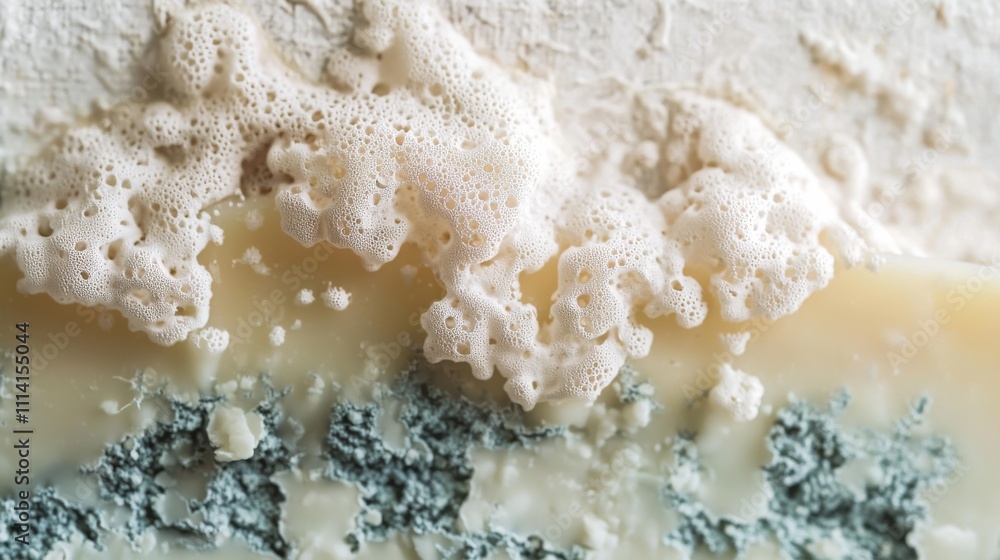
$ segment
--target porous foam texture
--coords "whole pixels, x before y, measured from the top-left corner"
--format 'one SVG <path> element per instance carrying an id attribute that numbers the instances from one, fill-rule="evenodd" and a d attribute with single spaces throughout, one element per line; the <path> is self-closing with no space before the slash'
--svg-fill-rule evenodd
<path id="1" fill-rule="evenodd" d="M 833 273 L 832 247 L 854 242 L 803 162 L 776 139 L 755 116 L 723 103 L 690 94 L 673 95 L 663 150 L 667 163 L 663 197 L 651 201 L 631 184 L 577 177 L 573 159 L 562 144 L 546 85 L 501 69 L 475 52 L 430 5 L 384 0 L 361 3 L 352 45 L 331 51 L 327 84 L 310 84 L 272 55 L 255 21 L 236 8 L 208 4 L 174 14 L 160 49 L 166 81 L 153 101 L 116 108 L 109 117 L 74 129 L 6 192 L 0 227 L 0 252 L 14 251 L 24 276 L 18 288 L 29 293 L 46 292 L 58 300 L 114 309 L 160 344 L 173 344 L 206 324 L 211 294 L 210 276 L 196 258 L 209 241 L 222 239 L 206 208 L 231 196 L 274 196 L 284 232 L 306 246 L 325 241 L 357 253 L 370 271 L 395 258 L 404 243 L 415 243 L 447 293 L 421 317 L 428 360 L 467 362 L 478 379 L 501 373 L 510 398 L 530 409 L 538 400 L 597 396 L 627 359 L 647 355 L 653 338 L 641 318 L 671 315 L 685 328 L 699 325 L 716 302 L 723 319 L 739 322 L 760 315 L 775 318 L 794 311 L 809 294 L 825 285 Z M 522 298 L 519 278 L 555 260 L 559 276 L 550 318 Z"/>
<path id="2" fill-rule="evenodd" d="M 779 142 L 756 116 L 719 102 L 690 95 L 678 95 L 674 104 L 666 147 L 668 183 L 681 182 L 662 196 L 658 203 L 666 218 L 669 236 L 680 243 L 685 264 L 711 273 L 710 286 L 725 320 L 739 322 L 759 316 L 775 319 L 795 311 L 809 295 L 827 284 L 834 274 L 834 256 L 827 247 L 837 247 L 848 262 L 855 265 L 862 257 L 860 237 L 842 221 L 813 173 L 797 155 Z"/>

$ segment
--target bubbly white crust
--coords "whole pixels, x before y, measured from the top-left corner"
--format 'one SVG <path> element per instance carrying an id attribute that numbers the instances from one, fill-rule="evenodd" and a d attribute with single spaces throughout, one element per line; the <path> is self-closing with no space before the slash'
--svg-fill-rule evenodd
<path id="1" fill-rule="evenodd" d="M 117 310 L 159 344 L 173 344 L 207 323 L 212 279 L 196 258 L 209 241 L 222 239 L 205 208 L 226 198 L 245 195 L 274 196 L 284 232 L 306 246 L 325 241 L 356 252 L 371 271 L 394 259 L 404 243 L 415 243 L 447 293 L 421 317 L 428 359 L 467 362 L 478 379 L 500 372 L 512 399 L 530 408 L 539 400 L 597 396 L 627 359 L 647 355 L 653 338 L 641 318 L 671 315 L 685 328 L 699 325 L 714 304 L 727 322 L 786 315 L 832 278 L 834 258 L 826 245 L 843 247 L 856 259 L 855 239 L 834 212 L 805 164 L 748 112 L 692 94 L 673 95 L 665 144 L 667 192 L 651 201 L 632 185 L 581 180 L 562 144 L 545 87 L 484 60 L 432 8 L 419 2 L 365 1 L 351 48 L 340 49 L 329 62 L 330 85 L 309 84 L 272 56 L 254 20 L 232 7 L 209 4 L 176 14 L 161 47 L 168 83 L 160 101 L 121 107 L 97 124 L 76 128 L 7 193 L 0 229 L 0 252 L 14 251 L 23 274 L 20 290 Z M 518 280 L 556 258 L 559 283 L 549 319 L 523 298 Z"/>
<path id="2" fill-rule="evenodd" d="M 342 311 L 349 306 L 351 294 L 342 288 L 334 286 L 330 286 L 323 292 L 322 297 L 324 304 L 329 308 L 338 311 Z"/>

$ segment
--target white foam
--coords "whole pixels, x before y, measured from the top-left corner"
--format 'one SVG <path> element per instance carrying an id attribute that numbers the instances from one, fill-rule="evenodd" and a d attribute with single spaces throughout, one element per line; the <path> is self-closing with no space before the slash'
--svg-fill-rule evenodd
<path id="1" fill-rule="evenodd" d="M 751 114 L 721 102 L 685 93 L 674 95 L 667 108 L 665 195 L 652 201 L 633 186 L 605 178 L 586 180 L 576 176 L 575 161 L 563 146 L 545 85 L 502 69 L 477 54 L 432 7 L 419 2 L 364 1 L 353 47 L 334 51 L 327 69 L 331 85 L 309 84 L 272 55 L 255 21 L 235 8 L 210 4 L 175 13 L 161 48 L 167 82 L 162 101 L 118 108 L 112 121 L 75 128 L 7 192 L 0 230 L 0 252 L 14 251 L 23 274 L 20 290 L 116 310 L 159 344 L 173 344 L 206 324 L 212 279 L 196 258 L 210 241 L 222 242 L 206 208 L 229 197 L 274 195 L 284 232 L 307 247 L 323 241 L 355 252 L 371 271 L 394 259 L 404 242 L 416 244 L 446 294 L 421 317 L 428 359 L 467 362 L 478 379 L 501 373 L 510 398 L 529 408 L 540 400 L 597 396 L 627 359 L 646 356 L 653 338 L 643 318 L 671 315 L 685 328 L 699 326 L 713 306 L 728 322 L 789 314 L 833 276 L 834 246 L 853 262 L 861 247 L 824 197 L 809 169 Z M 557 265 L 559 282 L 550 319 L 521 297 L 520 277 L 548 264 Z M 269 271 L 252 250 L 242 259 L 263 275 Z M 327 293 L 323 302 L 342 310 L 349 296 Z"/>
<path id="2" fill-rule="evenodd" d="M 342 311 L 348 307 L 350 302 L 351 294 L 342 288 L 334 286 L 330 286 L 323 292 L 322 297 L 325 306 L 336 311 Z"/>

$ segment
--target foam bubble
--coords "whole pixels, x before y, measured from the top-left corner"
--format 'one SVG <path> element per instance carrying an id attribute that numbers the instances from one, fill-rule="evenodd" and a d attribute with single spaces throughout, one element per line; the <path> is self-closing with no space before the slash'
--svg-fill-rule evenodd
<path id="1" fill-rule="evenodd" d="M 322 299 L 325 306 L 336 311 L 343 311 L 349 306 L 350 302 L 351 294 L 342 288 L 334 286 L 330 286 L 322 293 Z"/>

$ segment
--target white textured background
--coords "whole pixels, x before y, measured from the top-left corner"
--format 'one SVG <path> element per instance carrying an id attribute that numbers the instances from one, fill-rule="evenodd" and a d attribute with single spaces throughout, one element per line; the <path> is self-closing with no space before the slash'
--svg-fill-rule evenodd
<path id="1" fill-rule="evenodd" d="M 551 79 L 558 91 L 557 102 L 572 139 L 608 135 L 605 115 L 627 110 L 637 89 L 680 83 L 694 84 L 761 113 L 773 128 L 791 133 L 787 140 L 814 165 L 824 141 L 838 133 L 854 139 L 866 150 L 876 179 L 891 181 L 922 151 L 935 131 L 946 130 L 957 139 L 940 160 L 994 176 L 1000 167 L 1000 16 L 992 0 L 845 1 L 773 0 L 723 2 L 704 0 L 448 0 L 441 7 L 478 49 L 505 63 Z M 156 29 L 162 28 L 171 7 L 183 0 L 0 0 L 0 160 L 7 164 L 33 151 L 62 125 L 95 109 L 139 94 Z M 349 0 L 313 0 L 307 4 L 276 0 L 244 0 L 273 35 L 281 53 L 317 79 L 329 46 L 346 41 L 353 10 Z M 810 110 L 811 90 L 830 95 L 827 103 Z"/>

